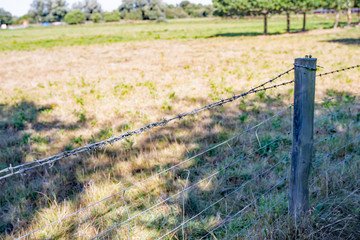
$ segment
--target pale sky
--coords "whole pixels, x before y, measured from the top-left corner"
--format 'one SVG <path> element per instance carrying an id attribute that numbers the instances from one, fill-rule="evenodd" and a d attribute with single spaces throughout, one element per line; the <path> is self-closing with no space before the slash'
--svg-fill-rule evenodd
<path id="1" fill-rule="evenodd" d="M 27 13 L 33 0 L 0 0 L 0 8 L 4 8 L 7 12 L 8 11 L 12 13 L 12 15 L 19 16 L 23 15 Z M 122 0 L 98 0 L 98 1 L 102 6 L 103 10 L 108 11 L 114 10 L 115 9 L 121 4 Z M 207 4 L 211 4 L 213 0 L 190 0 L 190 2 L 197 3 Z M 162 0 L 165 2 L 169 4 L 177 4 L 181 2 L 183 0 Z M 73 3 L 79 1 L 77 0 L 67 0 L 67 3 L 68 1 L 70 7 L 71 7 Z"/>

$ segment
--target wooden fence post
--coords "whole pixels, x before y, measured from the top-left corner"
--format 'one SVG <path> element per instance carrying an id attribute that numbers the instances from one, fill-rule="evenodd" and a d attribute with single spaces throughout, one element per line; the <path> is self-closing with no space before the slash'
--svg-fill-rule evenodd
<path id="1" fill-rule="evenodd" d="M 313 135 L 314 113 L 315 88 L 316 68 L 316 64 L 317 58 L 309 58 L 299 58 L 295 59 L 295 78 L 294 101 L 293 134 L 290 181 L 289 198 L 289 212 L 296 224 L 302 221 L 301 216 L 309 210 L 309 194 L 308 183 L 313 151 Z"/>

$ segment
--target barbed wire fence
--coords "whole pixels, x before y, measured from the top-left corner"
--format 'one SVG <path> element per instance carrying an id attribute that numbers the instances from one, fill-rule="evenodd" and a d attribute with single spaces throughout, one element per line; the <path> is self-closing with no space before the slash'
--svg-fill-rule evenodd
<path id="1" fill-rule="evenodd" d="M 64 216 L 40 228 L 31 231 L 19 237 L 20 240 L 42 231 L 51 232 L 51 228 L 66 221 L 70 221 L 81 214 L 86 215 L 85 219 L 90 220 L 98 231 L 89 239 L 100 239 L 115 235 L 123 239 L 132 239 L 143 228 L 156 228 L 156 232 L 148 231 L 150 239 L 185 239 L 207 239 L 211 238 L 224 239 L 240 238 L 245 234 L 252 233 L 249 229 L 267 215 L 272 223 L 279 221 L 288 211 L 288 183 L 291 154 L 292 113 L 294 105 L 290 105 L 272 116 L 231 137 L 141 181 L 131 185 L 109 196 Z M 176 120 L 224 105 L 251 94 L 292 84 L 295 80 L 267 86 L 292 71 L 297 67 L 315 71 L 316 69 L 300 65 L 294 67 L 244 93 L 212 103 L 192 111 L 153 123 L 121 135 L 45 158 L 0 170 L 0 182 L 19 174 L 24 174 L 34 168 L 50 165 L 65 158 L 84 152 L 99 149 L 131 136 L 140 134 L 151 129 L 164 126 L 170 122 Z M 346 126 L 336 131 L 332 130 L 329 135 L 315 140 L 315 147 L 346 133 L 346 144 L 323 153 L 317 151 L 313 166 L 359 141 L 359 136 L 349 140 L 349 130 L 353 130 L 352 135 L 357 134 L 359 104 L 356 98 L 345 95 L 322 101 L 319 105 L 328 109 L 330 113 L 314 121 L 314 125 L 326 128 L 329 121 L 333 123 L 337 119 L 346 120 Z M 202 163 L 201 158 L 205 158 L 217 151 L 229 151 L 231 156 L 221 160 L 213 167 L 200 176 L 191 166 Z M 349 160 L 358 157 L 358 152 L 354 151 L 351 156 L 347 156 L 341 161 L 324 170 L 329 171 Z M 170 190 L 157 198 L 151 193 L 159 184 Z M 89 227 L 84 221 L 77 224 L 88 226 L 73 231 L 73 238 L 85 234 Z M 335 111 L 330 110 L 330 104 L 340 100 L 344 102 L 346 108 Z M 360 67 L 358 65 L 317 75 L 319 77 Z M 270 127 L 281 129 L 283 133 L 269 136 L 267 133 Z M 252 149 L 238 148 L 247 141 L 259 147 Z M 291 116 L 287 123 L 278 124 L 278 119 L 282 119 L 287 115 Z M 314 183 L 325 171 L 318 173 L 310 182 Z M 209 186 L 214 184 L 214 178 L 223 184 L 210 188 Z M 107 222 L 106 218 L 112 214 L 113 221 Z M 73 228 L 71 223 L 63 231 Z M 264 133 L 259 136 L 260 127 Z"/>

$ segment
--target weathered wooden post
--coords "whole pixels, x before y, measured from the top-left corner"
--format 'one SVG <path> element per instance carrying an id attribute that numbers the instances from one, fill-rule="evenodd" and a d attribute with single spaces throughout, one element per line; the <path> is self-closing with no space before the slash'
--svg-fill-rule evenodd
<path id="1" fill-rule="evenodd" d="M 293 132 L 293 139 L 291 165 L 289 197 L 289 212 L 296 224 L 301 222 L 301 217 L 309 208 L 309 196 L 308 183 L 313 151 L 313 134 L 314 112 L 315 89 L 316 67 L 317 59 L 309 57 L 303 58 L 299 58 L 295 59 L 295 78 L 294 101 Z"/>

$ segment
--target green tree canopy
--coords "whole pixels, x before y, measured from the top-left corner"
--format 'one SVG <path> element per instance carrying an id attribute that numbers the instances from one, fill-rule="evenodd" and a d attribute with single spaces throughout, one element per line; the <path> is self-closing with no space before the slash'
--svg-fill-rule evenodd
<path id="1" fill-rule="evenodd" d="M 245 15 L 251 14 L 254 15 L 262 15 L 264 18 L 264 34 L 267 34 L 267 19 L 270 13 L 279 12 L 281 11 L 281 6 L 280 4 L 281 0 L 213 0 L 214 7 L 215 7 L 218 14 L 222 16 Z"/>
<path id="2" fill-rule="evenodd" d="M 103 11 L 102 10 L 101 4 L 96 0 L 82 0 L 84 1 L 79 1 L 73 4 L 72 6 L 73 10 L 80 10 L 84 12 L 87 20 L 90 20 L 91 15 L 94 13 L 100 13 L 100 15 Z"/>
<path id="3" fill-rule="evenodd" d="M 120 14 L 118 10 L 115 10 L 111 12 L 104 12 L 104 21 L 107 22 L 115 22 L 120 20 Z"/>
<path id="4" fill-rule="evenodd" d="M 121 6 L 120 4 L 119 10 L 126 19 L 126 16 L 131 16 L 131 14 L 134 16 L 139 16 L 140 14 L 141 19 L 145 20 L 152 19 L 157 19 L 165 16 L 166 3 L 165 5 L 162 0 L 123 0 Z"/>
<path id="5" fill-rule="evenodd" d="M 0 24 L 5 24 L 9 25 L 12 24 L 12 16 L 10 12 L 6 11 L 2 8 L 0 8 Z"/>
<path id="6" fill-rule="evenodd" d="M 85 21 L 86 19 L 85 15 L 82 11 L 78 10 L 74 10 L 66 14 L 64 19 L 66 23 L 71 24 L 79 24 Z"/>
<path id="7" fill-rule="evenodd" d="M 48 21 L 51 22 L 58 21 L 62 21 L 67 13 L 68 11 L 67 4 L 66 0 L 33 0 L 33 1 L 30 6 L 29 15 L 36 23 Z"/>
<path id="8" fill-rule="evenodd" d="M 48 21 L 52 22 L 61 21 L 63 20 L 65 16 L 68 12 L 67 4 L 66 0 L 53 0 L 48 3 L 52 5 L 49 8 L 49 12 L 47 17 Z"/>

